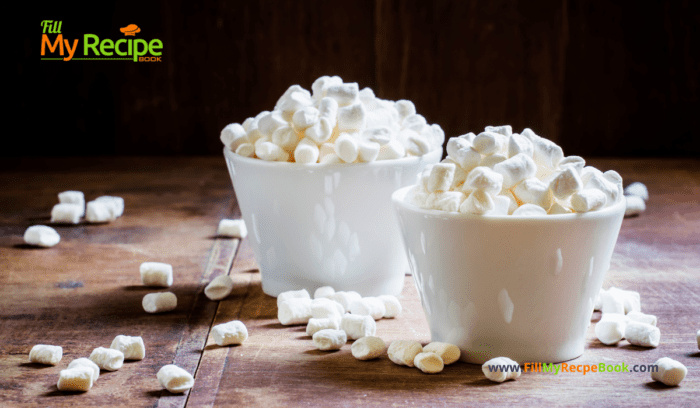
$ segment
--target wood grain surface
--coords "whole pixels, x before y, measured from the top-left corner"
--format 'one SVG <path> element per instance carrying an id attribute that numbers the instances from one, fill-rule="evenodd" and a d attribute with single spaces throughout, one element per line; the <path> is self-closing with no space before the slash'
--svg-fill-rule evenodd
<path id="1" fill-rule="evenodd" d="M 616 169 L 628 183 L 639 180 L 647 185 L 651 194 L 646 213 L 624 221 L 604 287 L 614 286 L 639 291 L 644 312 L 658 315 L 662 344 L 656 349 L 638 348 L 623 341 L 616 346 L 603 346 L 597 340 L 590 325 L 585 354 L 569 364 L 651 364 L 660 357 L 672 357 L 686 365 L 689 374 L 679 387 L 671 388 L 652 382 L 648 374 L 524 373 L 518 380 L 496 385 L 485 379 L 479 366 L 457 362 L 436 375 L 425 375 L 416 369 L 393 365 L 386 356 L 374 361 L 357 361 L 350 355 L 350 343 L 337 352 L 317 352 L 302 326 L 281 326 L 276 318 L 276 301 L 262 292 L 260 276 L 248 241 L 213 239 L 218 219 L 239 216 L 223 159 L 166 159 L 124 158 L 75 161 L 59 159 L 4 162 L 0 178 L 0 254 L 0 406 L 269 406 L 485 406 L 489 405 L 624 406 L 696 406 L 700 396 L 700 354 L 694 336 L 700 325 L 700 160 L 590 160 L 599 170 Z M 47 216 L 58 192 L 71 188 L 84 191 L 88 199 L 107 193 L 124 197 L 127 206 L 123 217 L 108 225 L 56 226 L 63 240 L 51 249 L 32 249 L 22 244 L 22 234 L 28 225 L 48 222 Z M 87 356 L 94 347 L 108 346 L 116 334 L 142 335 L 147 349 L 145 360 L 127 363 L 117 372 L 104 372 L 88 393 L 63 393 L 55 389 L 59 371 L 74 358 Z M 154 290 L 141 287 L 137 268 L 142 261 L 163 261 L 173 264 L 176 279 L 172 291 L 178 295 L 178 308 L 172 313 L 151 316 L 141 310 L 141 296 Z M 407 276 L 401 299 L 405 311 L 397 318 L 377 321 L 377 332 L 387 343 L 399 339 L 431 340 L 428 328 L 411 276 Z M 195 388 L 182 396 L 163 391 L 154 376 L 161 366 L 175 362 L 195 375 Z M 245 322 L 251 337 L 241 346 L 217 347 L 208 333 L 212 325 L 237 319 Z M 211 302 L 201 293 L 208 279 L 224 272 L 248 284 L 221 302 Z M 46 367 L 28 363 L 27 356 L 33 344 L 61 344 L 65 355 L 57 367 Z"/>

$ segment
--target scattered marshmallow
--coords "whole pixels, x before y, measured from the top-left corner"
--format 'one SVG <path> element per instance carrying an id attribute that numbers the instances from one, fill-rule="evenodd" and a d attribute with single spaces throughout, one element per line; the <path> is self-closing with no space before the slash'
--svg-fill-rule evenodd
<path id="1" fill-rule="evenodd" d="M 93 383 L 96 382 L 99 377 L 100 373 L 100 368 L 91 360 L 87 358 L 79 358 L 72 361 L 69 364 L 67 368 L 70 369 L 80 366 L 89 368 L 92 370 L 91 377 Z"/>
<path id="2" fill-rule="evenodd" d="M 78 391 L 85 392 L 89 391 L 93 384 L 93 371 L 91 368 L 83 366 L 76 366 L 76 367 L 65 369 L 60 371 L 57 387 L 59 391 Z"/>
<path id="3" fill-rule="evenodd" d="M 319 298 L 311 301 L 311 312 L 313 318 L 321 318 L 336 317 L 339 319 L 345 312 L 345 308 L 339 303 L 327 298 Z"/>
<path id="4" fill-rule="evenodd" d="M 290 298 L 278 306 L 278 319 L 282 325 L 288 325 L 307 324 L 312 316 L 311 307 L 311 298 Z"/>
<path id="5" fill-rule="evenodd" d="M 604 313 L 625 314 L 625 305 L 624 298 L 617 293 L 608 291 L 600 293 L 601 301 L 601 311 Z"/>
<path id="6" fill-rule="evenodd" d="M 367 297 L 354 301 L 350 306 L 350 311 L 352 314 L 363 315 L 371 316 L 374 320 L 379 320 L 384 316 L 386 312 L 386 308 L 383 301 L 375 297 Z"/>
<path id="7" fill-rule="evenodd" d="M 104 201 L 91 201 L 87 203 L 86 212 L 86 220 L 91 223 L 103 223 L 110 222 L 116 220 L 114 209 L 114 206 L 109 204 Z"/>
<path id="8" fill-rule="evenodd" d="M 204 291 L 205 295 L 211 300 L 216 301 L 221 300 L 225 298 L 232 292 L 234 285 L 232 278 L 228 275 L 222 274 L 213 279 L 205 288 Z"/>
<path id="9" fill-rule="evenodd" d="M 46 345 L 40 344 L 32 347 L 29 354 L 29 361 L 33 363 L 43 364 L 48 365 L 57 365 L 62 358 L 62 347 L 60 346 Z"/>
<path id="10" fill-rule="evenodd" d="M 459 360 L 461 353 L 460 349 L 455 345 L 447 343 L 441 342 L 432 342 L 422 348 L 424 352 L 433 352 L 437 354 L 442 360 L 445 365 L 449 365 Z"/>
<path id="11" fill-rule="evenodd" d="M 603 313 L 603 314 L 600 320 L 595 326 L 595 332 L 596 336 L 603 344 L 610 345 L 617 343 L 625 337 L 625 332 L 629 319 L 622 314 L 616 313 Z"/>
<path id="12" fill-rule="evenodd" d="M 351 353 L 356 359 L 364 361 L 374 359 L 380 357 L 386 349 L 386 343 L 381 338 L 373 336 L 366 336 L 358 339 L 351 345 Z"/>
<path id="13" fill-rule="evenodd" d="M 334 294 L 331 299 L 339 303 L 343 306 L 345 312 L 349 312 L 350 306 L 353 302 L 362 298 L 358 292 L 352 291 L 339 291 Z"/>
<path id="14" fill-rule="evenodd" d="M 247 229 L 244 220 L 240 219 L 221 219 L 218 225 L 217 232 L 217 236 L 237 238 L 242 239 L 247 236 Z"/>
<path id="15" fill-rule="evenodd" d="M 56 230 L 48 226 L 40 225 L 35 225 L 28 228 L 25 232 L 23 238 L 25 242 L 29 245 L 45 247 L 52 247 L 60 242 L 60 236 Z"/>
<path id="16" fill-rule="evenodd" d="M 300 290 L 292 291 L 288 291 L 280 293 L 277 297 L 277 304 L 278 308 L 286 301 L 293 298 L 299 298 L 310 299 L 310 295 L 306 289 L 302 289 Z"/>
<path id="17" fill-rule="evenodd" d="M 423 352 L 423 347 L 419 342 L 411 340 L 398 340 L 391 343 L 387 351 L 389 357 L 391 361 L 398 365 L 405 365 L 413 368 L 415 358 L 419 353 Z"/>
<path id="18" fill-rule="evenodd" d="M 347 337 L 346 332 L 342 330 L 326 329 L 314 333 L 312 337 L 314 346 L 319 350 L 325 351 L 338 350 L 347 342 Z"/>
<path id="19" fill-rule="evenodd" d="M 658 367 L 658 371 L 651 371 L 651 378 L 654 380 L 669 386 L 678 386 L 683 380 L 687 373 L 687 368 L 681 363 L 668 357 L 664 357 L 657 360 L 654 364 Z"/>
<path id="20" fill-rule="evenodd" d="M 161 292 L 157 293 L 152 293 L 145 295 L 142 301 L 142 306 L 147 313 L 162 313 L 174 310 L 177 306 L 177 299 L 175 294 L 171 292 Z"/>
<path id="21" fill-rule="evenodd" d="M 314 299 L 325 298 L 332 299 L 333 295 L 336 293 L 333 287 L 329 286 L 324 286 L 316 289 L 314 293 Z"/>
<path id="22" fill-rule="evenodd" d="M 497 357 L 485 362 L 482 366 L 482 371 L 487 378 L 492 381 L 501 383 L 508 380 L 514 380 L 520 377 L 521 371 L 518 363 L 517 362 L 506 357 Z"/>
<path id="23" fill-rule="evenodd" d="M 238 345 L 243 343 L 248 337 L 248 332 L 246 326 L 241 321 L 235 320 L 233 321 L 216 325 L 212 329 L 212 336 L 216 344 L 220 346 L 233 345 Z"/>
<path id="24" fill-rule="evenodd" d="M 624 188 L 624 194 L 630 196 L 636 196 L 641 198 L 645 201 L 649 200 L 649 195 L 647 187 L 643 183 L 639 182 L 634 182 Z"/>
<path id="25" fill-rule="evenodd" d="M 631 195 L 624 196 L 626 200 L 625 215 L 626 217 L 639 215 L 646 210 L 646 205 L 642 197 Z"/>
<path id="26" fill-rule="evenodd" d="M 654 315 L 646 314 L 636 311 L 630 311 L 626 316 L 630 321 L 634 321 L 648 324 L 653 326 L 657 326 L 657 317 Z"/>
<path id="27" fill-rule="evenodd" d="M 618 298 L 622 300 L 624 307 L 624 312 L 625 314 L 629 313 L 633 311 L 640 312 L 641 310 L 640 294 L 638 292 L 626 290 L 618 289 L 620 288 L 611 287 L 608 291 L 609 294 Z"/>
<path id="28" fill-rule="evenodd" d="M 62 203 L 54 205 L 51 212 L 51 222 L 59 224 L 78 224 L 82 215 L 84 212 L 84 208 L 78 204 Z"/>
<path id="29" fill-rule="evenodd" d="M 643 347 L 656 347 L 659 345 L 660 337 L 660 332 L 659 328 L 650 324 L 644 323 L 637 321 L 630 321 L 626 327 L 624 336 L 631 344 Z"/>
<path id="30" fill-rule="evenodd" d="M 110 371 L 115 371 L 119 369 L 123 366 L 124 358 L 124 354 L 118 350 L 110 348 L 98 347 L 92 351 L 89 359 L 97 365 L 100 369 Z"/>
<path id="31" fill-rule="evenodd" d="M 192 375 L 183 369 L 175 365 L 170 364 L 162 367 L 157 374 L 157 378 L 160 384 L 171 393 L 183 393 L 193 387 L 194 383 L 194 379 Z"/>
<path id="32" fill-rule="evenodd" d="M 340 330 L 340 321 L 341 317 L 338 315 L 331 315 L 330 317 L 322 318 L 310 318 L 306 328 L 306 332 L 308 336 L 313 336 L 317 332 L 321 330 L 327 329 Z"/>
<path id="33" fill-rule="evenodd" d="M 78 205 L 81 209 L 80 217 L 84 216 L 85 212 L 85 200 L 83 192 L 79 191 L 65 191 L 58 194 L 59 203 L 66 204 L 74 204 Z"/>
<path id="34" fill-rule="evenodd" d="M 121 351 L 124 355 L 124 360 L 142 360 L 145 356 L 145 346 L 142 337 L 138 336 L 133 336 L 117 335 L 109 347 Z"/>
<path id="35" fill-rule="evenodd" d="M 123 215 L 124 210 L 125 206 L 123 198 L 115 196 L 100 196 L 93 201 L 104 203 L 108 207 L 113 218 L 117 218 Z"/>
<path id="36" fill-rule="evenodd" d="M 442 371 L 444 367 L 444 363 L 441 357 L 437 354 L 433 352 L 421 352 L 415 356 L 413 364 L 419 369 L 423 372 L 429 374 L 438 373 Z"/>
<path id="37" fill-rule="evenodd" d="M 385 309 L 385 313 L 383 318 L 394 318 L 401 314 L 402 310 L 402 306 L 399 300 L 395 296 L 391 295 L 381 295 L 377 298 L 384 303 Z"/>
<path id="38" fill-rule="evenodd" d="M 145 262 L 140 265 L 140 274 L 143 285 L 157 287 L 170 287 L 173 282 L 173 269 L 171 265 L 159 262 Z"/>
<path id="39" fill-rule="evenodd" d="M 376 323 L 372 317 L 352 314 L 346 314 L 341 317 L 340 329 L 344 331 L 350 339 L 356 340 L 366 336 L 374 336 L 376 333 Z"/>

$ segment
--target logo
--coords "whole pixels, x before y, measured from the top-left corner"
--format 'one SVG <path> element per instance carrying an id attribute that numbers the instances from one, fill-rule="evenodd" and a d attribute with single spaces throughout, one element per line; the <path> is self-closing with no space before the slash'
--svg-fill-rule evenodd
<path id="1" fill-rule="evenodd" d="M 84 34 L 82 40 L 82 47 L 79 47 L 80 39 L 69 40 L 61 34 L 62 21 L 45 20 L 40 23 L 42 28 L 41 49 L 41 60 L 61 60 L 65 61 L 80 60 L 120 60 L 138 62 L 162 62 L 163 42 L 159 39 L 144 40 L 146 39 L 136 38 L 136 34 L 141 32 L 141 28 L 135 24 L 130 24 L 118 30 L 125 36 L 117 40 L 107 39 L 101 39 L 95 34 Z M 82 56 L 75 53 L 82 52 Z M 133 39 L 127 37 L 135 37 Z"/>

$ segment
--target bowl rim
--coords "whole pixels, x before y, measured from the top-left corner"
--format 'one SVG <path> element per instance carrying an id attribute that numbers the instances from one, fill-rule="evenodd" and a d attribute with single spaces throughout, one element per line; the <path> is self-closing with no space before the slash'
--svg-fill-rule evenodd
<path id="1" fill-rule="evenodd" d="M 545 216 L 538 216 L 488 215 L 464 214 L 457 212 L 452 212 L 430 209 L 423 209 L 413 204 L 404 201 L 405 196 L 409 190 L 416 186 L 416 184 L 397 189 L 392 195 L 392 202 L 394 206 L 416 214 L 424 215 L 427 218 L 438 218 L 448 220 L 481 220 L 531 222 L 538 222 L 536 223 L 570 220 L 584 220 L 597 219 L 611 217 L 624 213 L 626 205 L 624 196 L 616 203 L 600 210 L 583 213 L 559 214 L 548 214 Z"/>
<path id="2" fill-rule="evenodd" d="M 226 159 L 239 161 L 243 163 L 264 167 L 270 167 L 285 168 L 290 170 L 295 169 L 311 170 L 314 169 L 363 168 L 370 167 L 378 167 L 413 164 L 418 163 L 424 160 L 433 159 L 432 156 L 439 154 L 438 163 L 442 157 L 443 148 L 434 149 L 422 156 L 409 156 L 398 159 L 382 160 L 376 160 L 372 162 L 362 163 L 311 163 L 307 164 L 286 162 L 268 161 L 256 158 L 244 157 L 233 152 L 224 146 L 223 151 Z"/>

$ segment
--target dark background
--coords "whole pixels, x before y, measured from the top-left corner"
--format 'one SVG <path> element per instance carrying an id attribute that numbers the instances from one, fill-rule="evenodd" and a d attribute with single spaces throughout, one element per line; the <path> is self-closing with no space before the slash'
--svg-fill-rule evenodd
<path id="1" fill-rule="evenodd" d="M 220 131 L 227 123 L 239 122 L 271 107 L 290 84 L 299 84 L 308 89 L 320 75 L 340 75 L 345 81 L 371 87 L 381 99 L 410 99 L 430 123 L 440 123 L 448 137 L 482 129 L 486 125 L 511 124 L 516 132 L 527 126 L 562 145 L 566 155 L 700 157 L 700 1 L 505 1 L 475 0 L 463 1 L 365 0 L 343 1 L 281 0 L 277 1 L 161 2 L 102 2 L 76 8 L 54 3 L 34 7 L 23 16 L 22 58 L 11 64 L 18 78 L 9 77 L 10 87 L 16 89 L 9 120 L 20 125 L 11 140 L 18 140 L 19 147 L 1 149 L 3 156 L 191 155 L 221 154 Z M 63 37 L 82 41 L 85 32 L 116 40 L 124 36 L 118 29 L 132 23 L 142 28 L 136 38 L 163 40 L 162 63 L 137 63 L 125 61 L 40 61 L 41 20 L 62 20 Z"/>

